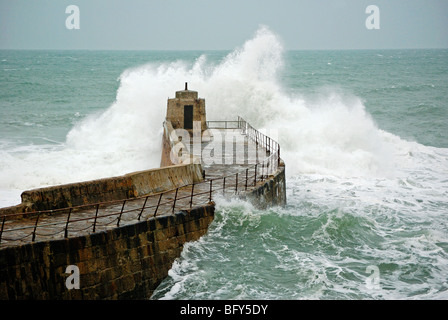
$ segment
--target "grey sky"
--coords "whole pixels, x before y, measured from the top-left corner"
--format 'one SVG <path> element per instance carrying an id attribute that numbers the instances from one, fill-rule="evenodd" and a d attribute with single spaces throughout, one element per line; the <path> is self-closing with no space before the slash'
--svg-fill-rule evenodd
<path id="1" fill-rule="evenodd" d="M 281 38 L 286 49 L 372 49 L 395 48 L 448 48 L 448 0 L 246 0 L 55 0 L 0 0 L 0 49 L 67 49 L 146 50 L 207 50 L 233 49 L 252 37 L 260 24 L 266 25 Z M 80 12 L 80 30 L 68 30 L 64 24 L 68 16 L 65 12 L 67 5 L 78 5 Z M 368 30 L 364 24 L 368 16 L 365 12 L 367 6 L 372 4 L 378 6 L 380 13 L 380 30 Z"/>

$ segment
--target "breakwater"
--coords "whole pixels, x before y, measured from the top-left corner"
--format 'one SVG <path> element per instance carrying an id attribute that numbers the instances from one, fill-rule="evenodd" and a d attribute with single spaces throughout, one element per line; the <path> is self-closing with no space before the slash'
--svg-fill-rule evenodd
<path id="1" fill-rule="evenodd" d="M 68 184 L 35 189 L 22 192 L 21 197 L 22 201 L 20 205 L 4 208 L 0 208 L 0 215 L 10 215 L 14 214 L 74 207 L 116 200 L 129 199 L 136 198 L 143 195 L 152 194 L 174 189 L 203 180 L 202 175 L 202 170 L 200 164 L 182 164 L 172 166 L 159 168 L 131 173 L 121 176 Z"/>
<path id="2" fill-rule="evenodd" d="M 22 245 L 6 247 L 0 250 L 0 299 L 86 299 L 90 300 L 105 299 L 142 299 L 149 298 L 156 287 L 167 275 L 174 259 L 178 257 L 185 242 L 196 240 L 207 232 L 208 226 L 213 221 L 214 205 L 210 204 L 188 210 L 182 210 L 172 215 L 156 217 L 137 223 L 111 229 L 107 231 L 49 241 L 34 242 Z M 78 288 L 71 288 L 67 283 L 71 274 L 66 272 L 68 266 L 75 266 L 79 273 Z"/>
<path id="3" fill-rule="evenodd" d="M 216 131 L 211 136 L 217 137 L 219 132 L 229 132 L 243 138 L 236 144 L 241 144 L 243 152 L 244 163 L 222 164 L 208 164 L 201 151 L 200 155 L 182 152 L 180 164 L 103 180 L 32 190 L 23 193 L 21 205 L 5 209 L 2 216 L 0 236 L 0 299 L 147 299 L 162 280 L 166 277 L 173 262 L 180 254 L 185 242 L 196 240 L 207 232 L 208 227 L 213 220 L 215 207 L 213 199 L 217 197 L 238 197 L 250 201 L 260 208 L 286 204 L 285 166 L 280 157 L 280 148 L 277 142 L 259 132 L 239 117 L 237 121 L 225 121 L 218 125 L 209 121 L 208 126 Z M 104 191 L 104 186 L 111 185 L 113 180 L 115 185 L 124 186 L 115 197 Z M 65 190 L 89 190 L 84 198 Z M 23 208 L 37 208 L 48 209 L 47 204 L 52 209 L 32 212 Z M 251 160 L 247 152 L 254 147 L 256 157 Z M 78 206 L 68 206 L 75 203 L 75 198 L 82 203 Z M 74 280 L 78 287 L 71 287 L 70 280 Z M 173 146 L 173 141 L 166 141 L 165 146 Z M 66 202 L 45 200 L 44 199 L 62 199 Z M 190 149 L 184 140 L 182 149 Z M 71 267 L 76 269 L 77 273 L 70 274 Z M 171 154 L 165 150 L 165 156 Z M 86 199 L 87 195 L 95 198 Z"/>

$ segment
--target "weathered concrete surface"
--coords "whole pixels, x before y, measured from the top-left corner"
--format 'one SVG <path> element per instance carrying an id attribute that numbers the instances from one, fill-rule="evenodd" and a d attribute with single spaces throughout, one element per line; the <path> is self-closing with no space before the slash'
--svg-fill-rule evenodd
<path id="1" fill-rule="evenodd" d="M 0 299 L 79 299 L 94 300 L 117 299 L 147 299 L 163 279 L 167 276 L 173 262 L 181 253 L 184 243 L 196 240 L 206 233 L 209 225 L 214 219 L 214 203 L 187 210 L 181 211 L 173 215 L 158 217 L 106 231 L 78 237 L 50 241 L 29 243 L 24 245 L 8 247 L 0 250 Z M 70 264 L 79 267 L 79 289 L 68 289 L 65 282 L 72 273 L 64 273 Z"/>
<path id="2" fill-rule="evenodd" d="M 22 203 L 17 206 L 0 209 L 0 215 L 5 214 L 12 214 L 36 211 L 50 210 L 116 200 L 128 199 L 173 189 L 201 181 L 203 180 L 202 173 L 202 168 L 200 164 L 181 164 L 172 166 L 130 173 L 122 176 L 108 178 L 42 188 L 25 191 L 21 194 Z"/>
<path id="3" fill-rule="evenodd" d="M 8 246 L 0 249 L 0 299 L 133 299 L 148 298 L 167 273 L 175 259 L 179 256 L 185 241 L 195 240 L 205 233 L 214 216 L 214 203 L 207 204 L 209 183 L 198 184 L 196 191 L 203 193 L 197 201 L 204 204 L 191 210 L 182 210 L 184 218 L 170 212 L 173 203 L 168 201 L 165 215 L 155 217 L 145 216 L 142 222 L 135 221 L 135 217 L 122 226 L 117 228 L 112 225 L 110 229 L 94 233 L 77 234 L 64 239 Z M 256 180 L 243 181 L 248 169 L 250 175 L 261 172 L 253 169 L 255 163 L 270 155 L 256 145 L 257 153 L 248 152 L 255 142 L 241 135 L 238 130 L 231 130 L 234 135 L 224 138 L 223 148 L 230 147 L 238 152 L 212 154 L 200 149 L 196 155 L 204 162 L 206 180 L 226 176 L 226 190 L 222 190 L 224 181 L 219 179 L 213 182 L 214 188 L 225 197 L 238 197 L 247 199 L 259 207 L 266 207 L 272 205 L 283 205 L 286 201 L 284 163 L 280 164 L 275 172 Z M 69 265 L 79 265 L 80 271 L 81 288 L 69 290 L 65 287 L 66 274 L 64 269 Z M 189 197 L 177 203 L 179 208 L 189 208 Z M 179 188 L 179 194 L 187 195 L 191 194 L 191 187 Z M 145 180 L 141 177 L 131 181 L 142 187 L 146 184 Z M 202 179 L 202 171 L 200 176 L 196 166 L 195 173 L 197 179 Z M 141 208 L 141 198 L 135 205 Z M 84 226 L 75 226 L 81 231 Z M 235 173 L 240 173 L 237 181 Z M 51 216 L 52 221 L 59 217 Z M 168 200 L 174 195 L 167 195 Z"/>
<path id="4" fill-rule="evenodd" d="M 251 202 L 254 206 L 260 209 L 265 209 L 269 207 L 276 206 L 284 206 L 286 203 L 286 181 L 285 168 L 284 164 L 278 167 L 278 171 L 267 179 L 263 181 L 258 183 L 257 187 L 253 188 L 251 191 L 246 194 L 244 198 Z"/>

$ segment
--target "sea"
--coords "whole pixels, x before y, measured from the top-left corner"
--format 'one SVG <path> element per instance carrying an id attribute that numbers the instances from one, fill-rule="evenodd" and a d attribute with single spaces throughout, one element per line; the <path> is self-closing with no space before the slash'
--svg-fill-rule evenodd
<path id="1" fill-rule="evenodd" d="M 157 300 L 325 300 L 392 299 L 439 300 L 448 299 L 448 49 L 352 50 L 293 51 L 285 49 L 280 36 L 267 29 L 260 29 L 250 39 L 229 51 L 80 51 L 0 50 L 0 208 L 19 204 L 21 192 L 33 188 L 100 178 L 158 167 L 160 162 L 162 126 L 168 101 L 185 83 L 206 100 L 207 120 L 236 120 L 239 115 L 259 130 L 275 130 L 286 167 L 287 205 L 261 210 L 242 200 L 217 198 L 215 218 L 206 234 L 198 240 L 186 244 L 182 253 L 150 299 Z"/>

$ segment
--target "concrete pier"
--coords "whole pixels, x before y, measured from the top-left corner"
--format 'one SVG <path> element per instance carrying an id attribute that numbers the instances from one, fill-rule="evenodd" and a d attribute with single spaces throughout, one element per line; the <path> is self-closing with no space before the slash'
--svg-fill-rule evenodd
<path id="1" fill-rule="evenodd" d="M 45 241 L 85 235 L 94 232 L 106 231 L 118 227 L 165 215 L 171 215 L 180 210 L 188 209 L 213 203 L 215 197 L 236 197 L 253 201 L 254 205 L 264 208 L 273 205 L 282 205 L 286 203 L 285 192 L 284 165 L 280 166 L 275 174 L 267 175 L 267 170 L 262 167 L 263 160 L 268 159 L 270 155 L 265 148 L 250 139 L 238 129 L 210 129 L 214 135 L 224 138 L 216 147 L 224 149 L 216 156 L 204 151 L 213 141 L 202 142 L 201 147 L 195 149 L 192 143 L 187 150 L 196 151 L 195 158 L 201 159 L 202 167 L 195 164 L 181 164 L 128 174 L 124 176 L 25 191 L 23 197 L 25 201 L 20 205 L 0 210 L 8 219 L 4 225 L 0 241 L 0 248 L 38 241 Z M 258 190 L 276 177 L 280 181 L 275 185 L 281 188 L 271 195 L 266 191 L 256 197 Z M 108 193 L 103 193 L 101 185 L 117 185 L 118 181 L 128 189 L 122 188 L 115 199 Z M 64 199 L 63 203 L 75 203 L 75 206 L 60 206 L 61 200 L 55 201 L 55 199 Z M 231 151 L 225 151 L 226 146 L 233 146 Z M 73 198 L 73 188 L 78 191 Z M 31 211 L 31 209 L 41 209 L 41 211 Z M 86 201 L 90 198 L 98 201 Z"/>
<path id="2" fill-rule="evenodd" d="M 280 148 L 277 142 L 259 132 L 241 118 L 234 121 L 205 121 L 205 101 L 196 99 L 196 94 L 187 90 L 172 100 L 172 107 L 181 110 L 184 102 L 197 107 L 199 111 L 199 135 L 195 136 L 194 123 L 188 126 L 187 133 L 181 137 L 182 123 L 188 123 L 185 119 L 177 122 L 174 130 L 170 120 L 176 117 L 176 110 L 172 110 L 164 125 L 162 164 L 161 168 L 127 174 L 123 176 L 26 191 L 22 197 L 22 204 L 0 210 L 0 299 L 147 299 L 162 280 L 166 277 L 173 262 L 180 254 L 185 243 L 196 240 L 205 234 L 214 217 L 216 198 L 223 197 L 244 199 L 261 208 L 286 204 L 285 166 L 280 157 Z M 68 276 L 67 267 L 74 267 L 78 270 L 79 288 L 71 288 L 67 283 Z M 189 109 L 185 108 L 186 117 L 193 121 L 197 115 Z"/>

